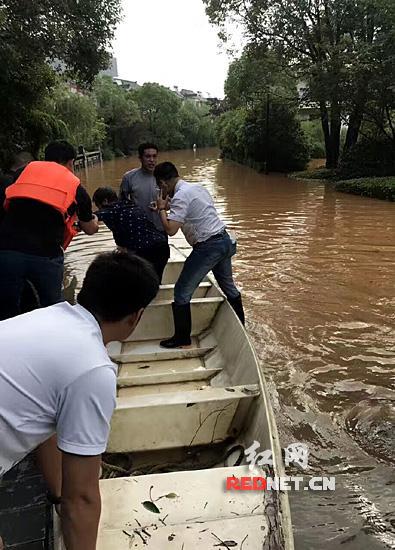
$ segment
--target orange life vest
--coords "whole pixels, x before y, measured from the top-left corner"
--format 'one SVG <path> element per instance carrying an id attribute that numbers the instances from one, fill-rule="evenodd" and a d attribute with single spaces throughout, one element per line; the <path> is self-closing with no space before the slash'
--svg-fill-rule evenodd
<path id="1" fill-rule="evenodd" d="M 56 209 L 63 215 L 65 226 L 63 250 L 69 245 L 72 239 L 78 232 L 74 224 L 77 220 L 77 214 L 69 215 L 68 210 L 76 201 L 76 192 L 79 185 L 80 181 L 73 173 L 64 166 L 55 162 L 41 161 L 35 161 L 28 164 L 14 184 L 10 185 L 6 190 L 6 199 L 4 205 L 6 209 L 10 201 L 16 198 L 22 198 L 33 199 L 49 205 Z"/>

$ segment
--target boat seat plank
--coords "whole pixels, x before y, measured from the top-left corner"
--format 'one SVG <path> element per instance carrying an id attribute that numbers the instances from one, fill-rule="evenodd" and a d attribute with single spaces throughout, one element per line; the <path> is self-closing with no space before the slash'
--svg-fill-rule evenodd
<path id="1" fill-rule="evenodd" d="M 127 340 L 129 341 L 162 339 L 171 337 L 174 333 L 174 329 L 172 307 L 172 300 L 164 300 L 151 303 L 145 310 L 139 323 L 135 330 Z M 191 335 L 198 335 L 209 327 L 220 305 L 225 300 L 221 295 L 216 297 L 192 299 L 191 303 L 192 325 Z"/>
<path id="2" fill-rule="evenodd" d="M 122 550 L 139 549 L 165 550 L 173 548 L 172 543 L 175 549 L 192 550 L 198 549 L 205 550 L 216 547 L 226 549 L 226 546 L 219 546 L 221 541 L 234 541 L 237 545 L 236 550 L 243 543 L 242 550 L 256 550 L 263 547 L 267 537 L 266 520 L 262 515 L 236 517 L 209 522 L 175 525 L 164 525 L 159 522 L 155 522 L 142 528 L 132 522 L 123 529 L 114 530 L 110 529 L 104 529 L 100 531 L 96 550 Z"/>
<path id="3" fill-rule="evenodd" d="M 191 347 L 181 348 L 167 349 L 160 346 L 160 340 L 127 342 L 123 343 L 112 343 L 108 348 L 111 359 L 116 362 L 123 364 L 126 363 L 147 362 L 167 360 L 175 360 L 189 358 L 203 357 L 214 350 L 214 346 L 199 346 L 195 338 L 193 338 Z"/>
<path id="4" fill-rule="evenodd" d="M 247 466 L 220 468 L 147 475 L 125 478 L 100 480 L 100 490 L 102 498 L 102 510 L 97 543 L 97 550 L 129 550 L 133 548 L 141 549 L 164 550 L 171 548 L 189 550 L 215 548 L 220 548 L 220 542 L 211 534 L 213 533 L 223 541 L 234 540 L 242 550 L 254 550 L 262 547 L 267 538 L 268 524 L 265 515 L 265 493 L 258 491 L 242 491 L 226 492 L 224 488 L 228 476 L 242 477 L 251 475 Z M 159 514 L 152 512 L 143 505 L 152 498 L 159 510 Z M 58 542 L 56 550 L 64 550 L 63 546 Z"/>
<path id="5" fill-rule="evenodd" d="M 167 393 L 176 392 L 181 392 L 204 389 L 209 386 L 207 382 L 201 380 L 199 381 L 188 381 L 160 384 L 139 385 L 135 386 L 120 388 L 118 390 L 118 397 L 121 398 L 126 397 L 131 398 L 142 395 Z"/>
<path id="6" fill-rule="evenodd" d="M 133 452 L 151 450 L 166 449 L 196 445 L 201 445 L 224 440 L 231 435 L 237 435 L 240 424 L 234 422 L 235 416 L 239 406 L 243 401 L 243 418 L 247 413 L 248 407 L 259 392 L 257 385 L 226 388 L 207 386 L 202 389 L 181 392 L 157 393 L 117 398 L 117 404 L 112 419 L 107 452 Z"/>
<path id="7" fill-rule="evenodd" d="M 139 523 L 142 528 L 157 524 L 163 526 L 158 519 L 166 517 L 166 525 L 176 527 L 185 534 L 182 525 L 199 525 L 201 531 L 213 524 L 220 528 L 220 521 L 255 518 L 260 522 L 260 526 L 265 528 L 266 523 L 263 516 L 265 494 L 259 491 L 241 491 L 225 492 L 225 485 L 227 476 L 243 477 L 251 475 L 247 466 L 239 466 L 192 471 L 175 472 L 105 480 L 100 481 L 103 506 L 100 528 L 100 533 L 106 530 L 121 529 L 127 530 L 137 528 Z M 161 514 L 156 514 L 145 508 L 143 502 L 156 499 L 169 493 L 173 498 L 162 498 L 155 503 Z M 239 531 L 236 541 L 240 543 L 248 532 L 244 529 Z M 229 540 L 233 538 L 228 536 L 223 538 L 219 535 L 222 540 Z M 211 539 L 211 547 L 219 542 Z M 183 542 L 178 540 L 177 547 L 181 548 Z M 258 545 L 254 548 L 262 547 Z"/>
<path id="8" fill-rule="evenodd" d="M 119 369 L 117 382 L 119 387 L 126 387 L 153 384 L 166 384 L 178 382 L 183 382 L 199 380 L 209 380 L 221 371 L 221 367 L 206 367 L 203 360 L 199 357 L 192 357 L 190 358 L 160 361 L 140 362 L 122 364 Z"/>
<path id="9" fill-rule="evenodd" d="M 152 303 L 155 303 L 159 301 L 168 300 L 173 300 L 174 294 L 174 284 L 164 284 L 161 285 L 158 293 Z M 200 283 L 198 287 L 193 294 L 193 298 L 202 298 L 206 297 L 208 291 L 212 288 L 212 284 L 209 281 Z M 219 295 L 218 291 L 215 292 Z"/>

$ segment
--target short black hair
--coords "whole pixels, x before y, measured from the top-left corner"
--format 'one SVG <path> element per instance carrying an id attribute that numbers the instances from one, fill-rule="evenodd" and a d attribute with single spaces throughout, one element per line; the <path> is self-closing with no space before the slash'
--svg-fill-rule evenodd
<path id="1" fill-rule="evenodd" d="M 159 150 L 157 145 L 153 143 L 147 142 L 139 145 L 138 150 L 138 155 L 140 159 L 143 156 L 146 149 L 154 149 L 158 152 Z"/>
<path id="2" fill-rule="evenodd" d="M 98 206 L 102 205 L 106 200 L 110 203 L 116 202 L 118 200 L 118 196 L 115 190 L 114 190 L 110 187 L 100 187 L 95 190 L 95 191 L 92 197 L 92 201 Z"/>
<path id="3" fill-rule="evenodd" d="M 178 171 L 176 167 L 173 163 L 167 161 L 157 165 L 154 170 L 153 174 L 157 181 L 162 180 L 166 182 L 175 177 L 179 177 Z"/>
<path id="4" fill-rule="evenodd" d="M 82 287 L 77 297 L 78 303 L 86 309 L 100 321 L 109 322 L 117 322 L 147 306 L 157 294 L 159 287 L 159 279 L 152 265 L 144 259 L 125 251 L 113 251 L 99 255 L 93 260 L 86 273 Z"/>
<path id="5" fill-rule="evenodd" d="M 46 148 L 44 153 L 45 157 L 45 161 L 56 162 L 60 164 L 65 165 L 68 161 L 76 159 L 76 151 L 74 147 L 68 142 L 63 140 L 58 141 L 54 141 L 48 144 Z"/>

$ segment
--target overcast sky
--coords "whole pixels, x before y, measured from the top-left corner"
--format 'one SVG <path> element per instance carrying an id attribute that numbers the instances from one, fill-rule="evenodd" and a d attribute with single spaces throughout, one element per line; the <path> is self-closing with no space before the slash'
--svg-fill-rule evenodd
<path id="1" fill-rule="evenodd" d="M 176 86 L 206 93 L 214 97 L 223 97 L 223 87 L 229 63 L 229 59 L 221 48 L 216 29 L 211 26 L 205 13 L 202 0 L 123 0 L 124 18 L 117 31 L 114 46 L 114 54 L 117 59 L 119 77 L 139 82 L 157 82 L 169 87 Z"/>

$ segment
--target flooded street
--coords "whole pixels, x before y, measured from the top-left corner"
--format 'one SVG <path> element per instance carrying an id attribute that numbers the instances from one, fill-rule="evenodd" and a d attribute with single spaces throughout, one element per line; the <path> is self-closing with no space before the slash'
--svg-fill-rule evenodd
<path id="1" fill-rule="evenodd" d="M 218 150 L 162 152 L 159 159 L 174 161 L 184 179 L 203 183 L 213 195 L 220 214 L 238 238 L 238 253 L 234 259 L 236 279 L 243 292 L 248 327 L 268 381 L 283 447 L 299 440 L 310 447 L 309 475 L 336 475 L 336 493 L 301 492 L 290 495 L 297 549 L 343 550 L 395 548 L 395 477 L 394 473 L 395 423 L 394 403 L 395 339 L 395 204 L 335 192 L 330 186 L 292 180 L 280 175 L 261 175 L 248 168 L 218 158 Z M 110 185 L 118 189 L 123 172 L 138 165 L 137 157 L 106 162 L 79 174 L 91 194 L 100 185 Z"/>

